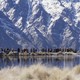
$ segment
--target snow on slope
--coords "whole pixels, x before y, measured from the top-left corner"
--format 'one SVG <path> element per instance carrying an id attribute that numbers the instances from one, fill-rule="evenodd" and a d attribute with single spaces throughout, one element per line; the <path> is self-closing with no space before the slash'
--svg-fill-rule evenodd
<path id="1" fill-rule="evenodd" d="M 15 27 L 11 21 L 0 11 L 0 44 L 1 46 L 0 47 L 7 48 L 5 47 L 9 48 L 13 48 L 24 47 L 22 48 L 27 47 L 29 47 L 29 43 L 28 45 L 29 41 L 25 40 L 23 36 L 25 35 L 21 33 L 20 30 L 16 29 L 18 28 L 13 28 Z"/>
<path id="2" fill-rule="evenodd" d="M 27 45 L 23 47 L 28 47 L 28 45 L 31 49 L 32 47 L 39 48 L 44 48 L 42 47 L 49 48 L 64 47 L 78 49 L 80 48 L 79 43 L 80 45 L 80 2 L 77 0 L 69 1 L 71 0 L 4 0 L 0 2 L 0 9 L 11 22 L 12 20 L 12 24 L 13 24 L 15 29 L 17 28 L 21 34 L 18 33 L 20 37 L 21 36 L 24 37 L 19 40 L 17 40 L 17 43 L 21 43 L 20 42 L 21 39 L 22 40 L 21 45 Z M 17 33 L 17 29 L 16 32 L 14 33 Z M 24 43 L 22 42 L 25 41 Z M 23 35 L 24 33 L 24 36 Z M 15 40 L 16 42 L 16 39 Z"/>

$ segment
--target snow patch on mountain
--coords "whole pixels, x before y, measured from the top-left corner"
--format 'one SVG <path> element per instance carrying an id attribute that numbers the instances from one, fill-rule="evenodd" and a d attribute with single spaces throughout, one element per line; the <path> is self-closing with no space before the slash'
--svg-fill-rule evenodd
<path id="1" fill-rule="evenodd" d="M 52 21 L 54 21 L 58 19 L 59 19 L 60 16 L 64 8 L 61 6 L 60 7 L 60 2 L 59 2 L 56 0 L 52 1 L 54 0 L 49 0 L 45 1 L 47 0 L 42 0 L 41 2 L 44 8 L 47 12 L 48 13 L 51 15 L 54 20 Z"/>

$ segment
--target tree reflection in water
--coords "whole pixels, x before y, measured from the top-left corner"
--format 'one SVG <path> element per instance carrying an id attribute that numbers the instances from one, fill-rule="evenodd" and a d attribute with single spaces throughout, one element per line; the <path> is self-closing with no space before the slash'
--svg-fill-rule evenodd
<path id="1" fill-rule="evenodd" d="M 34 57 L 21 56 L 17 57 L 13 57 L 9 56 L 10 57 L 0 57 L 0 68 L 2 68 L 10 66 L 19 66 L 17 65 L 22 66 L 31 66 L 29 65 L 40 63 L 50 67 L 56 66 L 60 68 L 67 67 L 73 67 L 79 64 L 80 64 L 80 57 L 75 57 L 75 58 L 70 60 L 60 59 L 56 59 L 53 57 L 48 57 L 44 56 L 40 57 L 36 57 L 32 56 Z"/>

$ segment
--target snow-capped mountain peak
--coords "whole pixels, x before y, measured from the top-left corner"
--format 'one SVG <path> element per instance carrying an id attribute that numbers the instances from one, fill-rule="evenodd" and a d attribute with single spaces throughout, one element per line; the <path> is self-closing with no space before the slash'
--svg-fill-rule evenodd
<path id="1" fill-rule="evenodd" d="M 6 22 L 2 22 L 5 24 L 6 24 L 9 29 L 13 30 L 13 33 L 12 33 L 6 29 L 5 28 L 6 35 L 8 35 L 10 39 L 14 39 L 18 45 L 22 46 L 23 48 L 25 47 L 34 48 L 32 47 L 39 48 L 55 48 L 59 47 L 71 48 L 78 49 L 80 48 L 79 44 L 80 44 L 80 11 L 80 1 L 78 0 L 1 0 L 0 3 L 0 11 L 9 19 L 8 23 L 10 24 L 8 26 Z M 13 37 L 9 34 L 13 34 L 17 33 L 16 38 Z M 0 20 L 2 21 L 3 18 L 0 16 L 1 17 Z M 4 30 L 4 26 L 0 26 L 3 28 Z M 0 25 L 2 24 L 1 22 Z M 13 29 L 14 27 L 14 31 Z"/>

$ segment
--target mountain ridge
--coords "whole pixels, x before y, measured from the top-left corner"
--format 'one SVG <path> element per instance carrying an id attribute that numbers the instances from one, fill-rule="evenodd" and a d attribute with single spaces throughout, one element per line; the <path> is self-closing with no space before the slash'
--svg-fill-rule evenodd
<path id="1" fill-rule="evenodd" d="M 10 26 L 7 27 L 15 30 L 13 34 L 18 34 L 14 40 L 15 42 L 16 40 L 16 45 L 20 45 L 23 48 L 39 48 L 37 49 L 46 48 L 71 48 L 79 50 L 80 48 L 79 43 L 80 45 L 80 26 L 79 21 L 80 23 L 80 16 L 79 18 L 80 12 L 80 1 L 78 0 L 73 0 L 72 2 L 68 0 L 57 0 L 55 1 L 51 0 L 47 1 L 43 0 L 11 0 L 3 0 L 0 4 L 1 5 L 0 10 L 10 21 L 8 21 Z M 9 36 L 10 38 L 13 36 Z M 5 23 L 7 22 L 2 22 Z M 0 24 L 1 26 L 1 22 Z M 13 28 L 12 26 L 13 24 Z M 19 39 L 16 39 L 17 38 Z"/>

